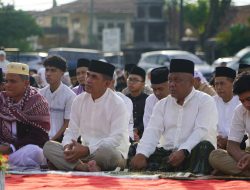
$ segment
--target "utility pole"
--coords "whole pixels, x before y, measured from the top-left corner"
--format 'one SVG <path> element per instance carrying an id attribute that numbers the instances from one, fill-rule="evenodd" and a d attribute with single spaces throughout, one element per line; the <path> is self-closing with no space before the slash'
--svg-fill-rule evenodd
<path id="1" fill-rule="evenodd" d="M 93 11 L 94 7 L 93 0 L 90 0 L 89 9 L 89 19 L 88 34 L 88 38 L 89 46 L 92 47 L 93 43 L 93 15 L 94 9 Z"/>
<path id="2" fill-rule="evenodd" d="M 180 7 L 179 22 L 179 44 L 181 44 L 181 40 L 183 36 L 183 0 L 180 0 Z"/>

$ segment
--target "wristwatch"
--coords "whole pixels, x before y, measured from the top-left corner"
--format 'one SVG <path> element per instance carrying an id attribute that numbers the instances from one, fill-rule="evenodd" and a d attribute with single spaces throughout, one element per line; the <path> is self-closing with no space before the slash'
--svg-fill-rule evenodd
<path id="1" fill-rule="evenodd" d="M 189 151 L 186 149 L 182 149 L 183 152 L 186 159 L 190 154 Z"/>

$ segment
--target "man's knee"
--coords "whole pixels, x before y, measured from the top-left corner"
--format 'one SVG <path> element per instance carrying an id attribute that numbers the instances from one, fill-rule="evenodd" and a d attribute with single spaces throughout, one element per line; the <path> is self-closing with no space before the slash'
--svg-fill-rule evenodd
<path id="1" fill-rule="evenodd" d="M 102 170 L 112 170 L 119 166 L 119 167 L 124 168 L 126 163 L 121 154 L 119 151 L 112 147 L 111 147 L 101 146 L 103 147 L 99 147 L 94 154 L 95 154 L 94 159 L 97 163 L 99 167 L 101 167 Z"/>
<path id="2" fill-rule="evenodd" d="M 43 149 L 43 153 L 46 158 L 49 159 L 49 158 L 54 151 L 55 153 L 55 150 L 57 146 L 58 143 L 54 141 L 47 141 L 44 146 Z"/>
<path id="3" fill-rule="evenodd" d="M 218 150 L 214 150 L 210 153 L 209 158 L 209 162 L 212 167 L 216 169 L 218 166 L 218 164 L 221 164 L 221 159 L 227 155 L 227 152 L 226 151 L 221 149 L 216 149 Z"/>

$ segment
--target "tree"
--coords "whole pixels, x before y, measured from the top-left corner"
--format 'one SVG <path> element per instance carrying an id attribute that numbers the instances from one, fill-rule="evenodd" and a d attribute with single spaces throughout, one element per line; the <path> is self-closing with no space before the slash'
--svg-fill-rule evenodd
<path id="1" fill-rule="evenodd" d="M 23 11 L 19 10 L 15 10 L 13 6 L 8 5 L 4 7 L 1 3 L 0 6 L 0 24 L 1 28 L 0 33 L 0 46 L 9 47 L 14 47 L 18 48 L 22 51 L 25 51 L 30 50 L 29 41 L 28 43 L 27 38 L 33 36 L 42 35 L 42 30 L 36 23 L 34 18 L 27 13 Z"/>
<path id="2" fill-rule="evenodd" d="M 210 6 L 208 19 L 205 26 L 205 30 L 203 34 L 201 36 L 201 41 L 203 46 L 204 44 L 204 43 L 208 38 L 213 37 L 215 36 L 218 31 L 220 24 L 226 13 L 229 9 L 230 8 L 231 0 L 210 0 Z"/>
<path id="3" fill-rule="evenodd" d="M 219 48 L 218 49 L 220 56 L 230 56 L 234 54 L 241 49 L 247 46 L 249 46 L 250 42 L 250 17 L 248 23 L 249 24 L 237 24 L 233 26 L 231 26 L 229 30 L 225 32 L 222 32 L 217 35 Z"/>
<path id="4" fill-rule="evenodd" d="M 204 33 L 205 29 L 206 21 L 208 20 L 209 6 L 209 2 L 206 0 L 198 0 L 197 3 L 189 3 L 185 4 L 184 11 L 184 18 L 186 25 L 189 25 L 194 32 L 194 33 L 198 35 L 198 36 Z"/>

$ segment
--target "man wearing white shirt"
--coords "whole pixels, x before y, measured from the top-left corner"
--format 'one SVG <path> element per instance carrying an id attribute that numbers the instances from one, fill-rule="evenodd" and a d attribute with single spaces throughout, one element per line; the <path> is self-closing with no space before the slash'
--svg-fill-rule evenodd
<path id="1" fill-rule="evenodd" d="M 69 171 L 69 170 L 88 171 L 100 171 L 113 170 L 118 166 L 124 169 L 129 147 L 128 128 L 129 116 L 124 103 L 122 99 L 115 94 L 109 87 L 113 77 L 114 70 L 114 66 L 105 62 L 92 60 L 86 78 L 85 92 L 77 96 L 73 103 L 71 112 L 69 125 L 64 134 L 62 144 L 52 141 L 47 142 L 44 147 L 44 155 L 57 169 Z M 81 136 L 82 144 L 77 143 L 76 141 L 79 136 Z"/>
<path id="2" fill-rule="evenodd" d="M 168 84 L 168 74 L 169 72 L 167 67 L 159 67 L 161 68 L 156 68 L 151 71 L 151 87 L 153 90 L 153 94 L 149 95 L 149 97 L 147 97 L 145 105 L 143 118 L 144 128 L 146 128 L 150 119 L 154 107 L 157 102 L 162 99 L 168 96 L 169 95 Z"/>
<path id="3" fill-rule="evenodd" d="M 250 133 L 250 76 L 250 72 L 244 72 L 237 76 L 233 85 L 233 93 L 238 95 L 241 104 L 235 109 L 229 134 L 227 144 L 227 151 L 220 149 L 215 150 L 210 154 L 209 161 L 215 170 L 223 173 L 229 175 L 233 175 L 250 176 L 250 153 L 240 148 L 240 144 L 242 140 L 245 133 Z"/>
<path id="4" fill-rule="evenodd" d="M 76 96 L 74 92 L 67 86 L 60 81 L 66 71 L 67 67 L 66 61 L 64 58 L 57 56 L 52 56 L 45 59 L 44 62 L 46 79 L 49 85 L 40 90 L 40 94 L 45 97 L 49 104 L 50 112 L 50 119 L 51 127 L 49 133 L 50 140 L 54 140 L 60 142 L 62 141 L 64 131 L 68 126 L 70 116 L 71 108 L 73 101 Z"/>
<path id="5" fill-rule="evenodd" d="M 194 72 L 194 64 L 192 61 L 181 59 L 172 59 L 170 65 L 169 82 L 169 90 L 170 94 L 168 97 L 161 100 L 156 104 L 151 117 L 149 123 L 137 148 L 137 155 L 132 159 L 131 164 L 132 169 L 140 170 L 143 169 L 170 171 L 189 171 L 195 173 L 202 173 L 207 174 L 211 172 L 211 168 L 208 162 L 208 155 L 216 146 L 216 138 L 217 112 L 215 103 L 212 97 L 202 92 L 195 90 L 193 86 L 194 82 L 193 76 Z M 155 149 L 161 137 L 160 148 Z"/>
<path id="6" fill-rule="evenodd" d="M 4 50 L 0 50 L 0 69 L 1 67 L 4 74 L 5 74 L 7 70 L 7 66 L 9 63 L 8 59 L 7 61 L 6 58 L 6 54 Z"/>
<path id="7" fill-rule="evenodd" d="M 238 96 L 234 96 L 233 93 L 233 82 L 236 76 L 236 71 L 230 68 L 226 67 L 217 67 L 215 71 L 215 77 L 214 81 L 215 89 L 218 95 L 214 96 L 214 100 L 215 100 L 218 112 L 218 122 L 217 133 L 218 131 L 217 140 L 217 147 L 222 149 L 226 149 L 228 135 L 231 124 L 234 111 L 234 110 L 240 103 Z"/>

